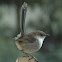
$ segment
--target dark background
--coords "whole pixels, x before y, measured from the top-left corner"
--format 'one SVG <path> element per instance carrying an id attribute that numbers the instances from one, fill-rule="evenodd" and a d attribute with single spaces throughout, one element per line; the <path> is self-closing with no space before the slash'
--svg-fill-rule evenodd
<path id="1" fill-rule="evenodd" d="M 20 0 L 0 0 L 0 62 L 15 62 L 16 60 L 16 58 L 23 56 L 24 56 L 24 54 L 18 50 L 15 44 L 15 41 L 12 39 L 16 36 L 18 35 L 16 34 L 19 34 L 21 30 L 20 29 L 20 12 L 21 14 L 20 10 L 21 6 L 23 3 L 24 2 L 26 2 L 28 4 L 28 8 L 26 16 L 25 31 L 25 33 L 27 33 L 37 30 L 41 30 L 51 35 L 49 36 L 51 37 L 48 37 L 44 40 L 43 47 L 37 52 L 30 54 L 36 57 L 39 61 L 40 62 L 62 62 L 62 0 L 22 0 L 24 1 Z"/>

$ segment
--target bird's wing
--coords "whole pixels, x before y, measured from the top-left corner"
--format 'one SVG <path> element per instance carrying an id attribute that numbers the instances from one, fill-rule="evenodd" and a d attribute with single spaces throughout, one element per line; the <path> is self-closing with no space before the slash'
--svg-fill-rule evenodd
<path id="1" fill-rule="evenodd" d="M 30 35 L 27 35 L 20 39 L 22 42 L 30 43 L 34 43 L 36 40 L 36 38 Z"/>

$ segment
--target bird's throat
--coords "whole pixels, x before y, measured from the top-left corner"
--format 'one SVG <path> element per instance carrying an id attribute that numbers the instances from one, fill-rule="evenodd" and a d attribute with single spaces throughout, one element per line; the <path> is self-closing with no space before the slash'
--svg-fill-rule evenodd
<path id="1" fill-rule="evenodd" d="M 39 48 L 41 48 L 44 40 L 45 38 L 45 36 L 36 36 L 37 39 L 39 43 Z"/>

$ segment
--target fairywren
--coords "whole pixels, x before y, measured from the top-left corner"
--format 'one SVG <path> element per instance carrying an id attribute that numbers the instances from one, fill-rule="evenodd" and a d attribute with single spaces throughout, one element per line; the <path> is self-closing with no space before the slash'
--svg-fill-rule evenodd
<path id="1" fill-rule="evenodd" d="M 36 31 L 29 33 L 25 35 L 24 32 L 24 26 L 25 20 L 27 9 L 27 5 L 24 1 L 24 3 L 21 8 L 21 32 L 19 35 L 18 34 L 16 38 L 15 36 L 15 42 L 18 49 L 28 56 L 34 57 L 27 53 L 32 53 L 38 51 L 42 46 L 44 40 L 46 36 L 47 36 L 49 35 L 42 31 Z"/>

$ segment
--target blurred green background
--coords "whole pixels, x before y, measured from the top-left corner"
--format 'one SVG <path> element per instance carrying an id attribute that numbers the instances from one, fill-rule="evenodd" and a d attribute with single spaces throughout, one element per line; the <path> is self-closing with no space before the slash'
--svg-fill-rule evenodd
<path id="1" fill-rule="evenodd" d="M 62 62 L 62 0 L 4 0 L 0 0 L 0 62 L 14 62 L 17 60 L 15 59 L 22 56 L 26 56 L 23 53 L 18 50 L 15 44 L 15 41 L 12 39 L 16 36 L 18 35 L 16 34 L 19 34 L 21 30 L 20 29 L 20 12 L 21 14 L 20 10 L 21 6 L 22 5 L 24 1 L 27 2 L 28 6 L 28 8 L 26 16 L 25 31 L 26 34 L 33 31 L 37 30 L 41 30 L 49 34 L 50 34 L 51 37 L 46 38 L 43 44 L 43 47 L 37 52 L 30 54 L 36 57 L 39 61 L 40 62 Z"/>

